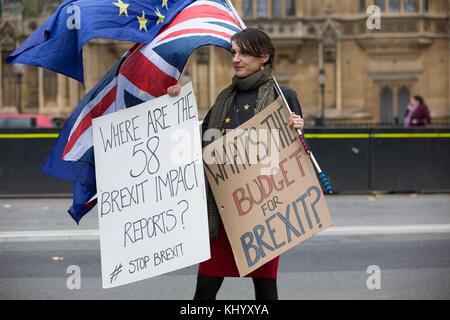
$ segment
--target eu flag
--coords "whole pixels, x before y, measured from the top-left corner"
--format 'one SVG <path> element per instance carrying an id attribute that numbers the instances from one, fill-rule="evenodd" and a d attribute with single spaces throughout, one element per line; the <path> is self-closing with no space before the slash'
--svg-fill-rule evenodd
<path id="1" fill-rule="evenodd" d="M 197 0 L 185 8 L 148 44 L 135 44 L 97 84 L 94 88 L 89 91 L 77 107 L 66 121 L 52 150 L 41 170 L 46 173 L 56 178 L 73 182 L 73 204 L 69 210 L 70 214 L 77 223 L 88 212 L 93 208 L 96 202 L 96 185 L 92 121 L 95 118 L 134 106 L 167 93 L 167 87 L 176 84 L 189 57 L 194 50 L 201 46 L 212 45 L 231 50 L 231 37 L 241 29 L 232 12 L 222 0 Z"/>
<path id="2" fill-rule="evenodd" d="M 105 38 L 142 43 L 151 42 L 158 32 L 174 18 L 177 14 L 195 0 L 67 0 L 58 7 L 57 11 L 26 39 L 18 49 L 7 58 L 7 63 L 19 63 L 38 66 L 63 74 L 83 82 L 83 67 L 82 48 L 85 43 L 94 38 Z"/>

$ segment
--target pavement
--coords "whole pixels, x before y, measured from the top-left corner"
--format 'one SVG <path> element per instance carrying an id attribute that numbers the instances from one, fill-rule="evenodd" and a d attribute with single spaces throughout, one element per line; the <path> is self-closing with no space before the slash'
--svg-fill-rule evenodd
<path id="1" fill-rule="evenodd" d="M 280 300 L 343 299 L 348 300 L 361 299 L 368 300 L 391 299 L 450 299 L 450 194 L 413 195 L 346 195 L 326 196 L 334 226 L 309 239 L 287 252 L 281 255 L 278 273 L 278 290 Z M 195 289 L 197 266 L 193 266 L 153 278 L 111 289 L 101 289 L 101 270 L 97 212 L 96 208 L 85 216 L 78 226 L 67 214 L 72 199 L 0 199 L 0 299 L 112 299 L 191 300 Z M 250 279 L 226 278 L 217 297 L 220 300 L 254 300 L 253 284 Z M 75 268 L 80 275 L 79 287 L 72 282 Z"/>

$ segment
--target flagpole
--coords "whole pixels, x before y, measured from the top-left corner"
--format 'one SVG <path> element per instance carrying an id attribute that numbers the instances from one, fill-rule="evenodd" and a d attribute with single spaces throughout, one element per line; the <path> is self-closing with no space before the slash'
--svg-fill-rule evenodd
<path id="1" fill-rule="evenodd" d="M 299 129 L 297 129 L 297 133 L 298 133 L 302 144 L 304 148 L 306 153 L 309 155 L 312 162 L 319 176 L 321 182 L 328 194 L 333 194 L 334 191 L 328 179 L 321 169 L 312 152 L 307 145 L 302 131 Z M 272 74 L 273 83 L 274 81 L 275 88 L 279 96 L 281 96 L 284 103 L 290 114 L 292 114 L 292 111 L 275 77 Z M 233 5 L 231 0 L 225 0 L 228 6 L 231 10 L 234 16 L 243 29 L 246 29 L 246 25 L 240 17 Z"/>

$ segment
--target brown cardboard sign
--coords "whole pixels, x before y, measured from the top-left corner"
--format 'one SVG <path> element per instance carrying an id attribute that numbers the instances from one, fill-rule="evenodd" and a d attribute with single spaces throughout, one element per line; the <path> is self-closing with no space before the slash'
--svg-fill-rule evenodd
<path id="1" fill-rule="evenodd" d="M 288 127 L 289 112 L 279 97 L 276 101 L 245 123 L 203 148 L 203 159 L 205 171 L 231 245 L 240 276 L 244 276 L 310 237 L 332 226 L 332 222 L 329 211 L 312 163 L 301 144 L 296 131 Z"/>

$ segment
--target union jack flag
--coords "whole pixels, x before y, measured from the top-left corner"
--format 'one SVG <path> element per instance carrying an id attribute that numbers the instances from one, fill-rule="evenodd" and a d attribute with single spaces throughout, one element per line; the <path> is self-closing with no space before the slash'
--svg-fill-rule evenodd
<path id="1" fill-rule="evenodd" d="M 68 211 L 77 223 L 95 204 L 96 187 L 95 178 L 92 124 L 94 118 L 134 106 L 165 94 L 169 86 L 176 84 L 189 57 L 194 50 L 201 46 L 212 45 L 231 50 L 231 35 L 241 30 L 240 24 L 222 0 L 197 0 L 182 10 L 149 44 L 137 44 L 132 47 L 83 99 L 68 119 L 60 134 L 58 139 L 43 167 L 43 171 L 57 178 L 74 182 L 73 205 Z"/>

